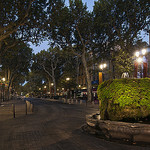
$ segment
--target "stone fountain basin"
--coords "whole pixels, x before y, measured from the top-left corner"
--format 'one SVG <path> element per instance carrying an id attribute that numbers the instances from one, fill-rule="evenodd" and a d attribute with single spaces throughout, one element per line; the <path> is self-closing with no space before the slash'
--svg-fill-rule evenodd
<path id="1" fill-rule="evenodd" d="M 98 114 L 94 114 L 90 115 L 87 115 L 86 118 L 86 124 L 93 129 L 94 129 L 95 133 L 95 134 L 99 135 L 103 135 L 105 137 L 109 139 L 124 139 L 126 140 L 134 143 L 139 142 L 149 143 L 150 145 L 150 124 L 134 123 L 121 122 L 117 121 L 104 120 L 100 120 L 100 115 Z"/>

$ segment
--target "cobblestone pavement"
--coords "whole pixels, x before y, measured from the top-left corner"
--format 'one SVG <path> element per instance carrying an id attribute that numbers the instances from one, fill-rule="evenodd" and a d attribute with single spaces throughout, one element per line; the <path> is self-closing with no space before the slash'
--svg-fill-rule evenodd
<path id="1" fill-rule="evenodd" d="M 27 115 L 24 114 L 24 107 L 21 108 L 20 115 L 16 113 L 16 118 L 13 118 L 11 114 L 6 113 L 7 109 L 6 108 L 4 114 L 4 109 L 5 105 L 10 105 L 11 102 L 4 103 L 0 107 L 0 114 L 1 112 L 0 119 L 0 150 L 150 150 L 150 147 L 144 147 L 129 145 L 121 144 L 114 142 L 106 141 L 84 133 L 82 132 L 81 127 L 85 122 L 85 115 L 92 113 L 98 110 L 98 106 L 93 107 L 92 105 L 86 107 L 83 103 L 82 105 L 76 104 L 65 104 L 55 101 L 34 99 L 30 99 L 34 104 L 34 112 Z M 18 102 L 14 101 L 17 104 L 24 104 L 23 100 Z"/>

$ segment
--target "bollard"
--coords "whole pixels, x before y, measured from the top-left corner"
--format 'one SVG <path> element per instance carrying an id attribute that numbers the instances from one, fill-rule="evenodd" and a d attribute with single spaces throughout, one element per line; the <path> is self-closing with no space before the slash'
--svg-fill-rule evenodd
<path id="1" fill-rule="evenodd" d="M 30 111 L 33 112 L 33 104 L 31 104 L 30 107 Z"/>
<path id="2" fill-rule="evenodd" d="M 76 100 L 76 105 L 78 102 L 78 100 Z"/>
<path id="3" fill-rule="evenodd" d="M 27 110 L 30 110 L 30 105 L 31 105 L 30 101 L 26 101 L 27 106 Z"/>
<path id="4" fill-rule="evenodd" d="M 80 104 L 82 104 L 82 100 L 80 100 Z"/>
<path id="5" fill-rule="evenodd" d="M 94 101 L 92 101 L 92 105 L 95 105 Z"/>
<path id="6" fill-rule="evenodd" d="M 74 102 L 73 98 L 71 101 L 72 105 Z"/>
<path id="7" fill-rule="evenodd" d="M 27 102 L 25 105 L 25 113 L 27 116 Z"/>
<path id="8" fill-rule="evenodd" d="M 67 103 L 70 104 L 70 99 L 69 100 L 68 98 Z"/>
<path id="9" fill-rule="evenodd" d="M 12 106 L 13 118 L 15 118 L 15 104 L 12 104 Z"/>

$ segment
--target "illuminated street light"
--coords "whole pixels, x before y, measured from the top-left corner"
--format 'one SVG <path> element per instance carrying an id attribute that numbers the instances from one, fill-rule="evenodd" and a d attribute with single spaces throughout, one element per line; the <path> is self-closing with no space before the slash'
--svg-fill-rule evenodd
<path id="1" fill-rule="evenodd" d="M 99 72 L 99 84 L 101 84 L 103 82 L 104 78 L 103 69 L 107 67 L 107 64 L 105 62 L 104 64 L 100 64 L 99 67 L 99 68 L 103 71 Z"/>
<path id="2" fill-rule="evenodd" d="M 46 88 L 46 86 L 43 87 Z"/>
<path id="3" fill-rule="evenodd" d="M 103 67 L 106 68 L 107 66 L 107 64 L 103 64 Z"/>
<path id="4" fill-rule="evenodd" d="M 107 67 L 107 64 L 100 64 L 99 68 L 103 70 L 103 69 Z"/>
<path id="5" fill-rule="evenodd" d="M 51 83 L 51 86 L 55 85 L 53 84 L 55 83 Z"/>
<path id="6" fill-rule="evenodd" d="M 70 89 L 67 89 L 67 98 L 71 97 L 70 96 Z M 69 81 L 70 80 L 69 76 L 67 79 L 66 77 L 66 81 Z"/>
<path id="7" fill-rule="evenodd" d="M 142 55 L 145 55 L 147 51 L 146 49 L 142 49 Z"/>
<path id="8" fill-rule="evenodd" d="M 103 65 L 98 66 L 101 68 L 99 69 L 103 69 Z"/>
<path id="9" fill-rule="evenodd" d="M 1 79 L 4 81 L 6 81 L 6 79 L 4 78 Z"/>
<path id="10" fill-rule="evenodd" d="M 140 56 L 138 59 L 137 57 L 137 62 L 140 63 L 142 63 L 143 60 Z"/>
<path id="11" fill-rule="evenodd" d="M 81 85 L 78 86 L 81 87 Z"/>
<path id="12" fill-rule="evenodd" d="M 147 73 L 148 65 L 146 55 L 147 51 L 148 53 L 147 49 L 142 49 L 141 51 L 137 51 L 135 54 L 136 58 L 137 57 L 135 62 L 134 65 L 135 69 L 133 70 L 135 70 L 134 73 L 134 77 L 137 78 L 137 77 L 138 73 L 137 75 L 138 71 L 138 66 L 142 67 L 141 68 L 141 79 L 143 76 L 143 78 L 147 77 Z"/>
<path id="13" fill-rule="evenodd" d="M 41 90 L 41 88 L 38 89 Z"/>
<path id="14" fill-rule="evenodd" d="M 139 57 L 140 53 L 140 52 L 137 51 L 135 54 L 136 57 Z"/>
<path id="15" fill-rule="evenodd" d="M 70 79 L 71 78 L 66 78 L 66 81 L 69 81 Z"/>

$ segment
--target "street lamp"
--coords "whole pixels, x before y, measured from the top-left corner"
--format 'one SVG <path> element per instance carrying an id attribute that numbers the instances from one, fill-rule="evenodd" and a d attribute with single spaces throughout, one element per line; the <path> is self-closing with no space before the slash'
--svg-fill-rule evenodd
<path id="1" fill-rule="evenodd" d="M 69 81 L 70 80 L 69 76 L 67 79 L 66 77 L 66 81 Z"/>
<path id="2" fill-rule="evenodd" d="M 41 89 L 40 87 L 39 89 L 39 94 L 40 92 L 39 96 L 41 97 L 42 94 Z"/>
<path id="3" fill-rule="evenodd" d="M 67 89 L 67 97 L 70 97 L 70 91 L 71 90 Z M 71 79 L 68 77 L 67 76 L 66 81 L 69 81 Z M 68 94 L 69 92 L 69 96 Z"/>
<path id="4" fill-rule="evenodd" d="M 143 59 L 140 57 L 138 57 L 137 60 L 138 63 L 142 63 Z"/>
<path id="5" fill-rule="evenodd" d="M 4 78 L 1 79 L 4 81 L 6 81 L 6 79 Z"/>
<path id="6" fill-rule="evenodd" d="M 107 64 L 103 63 L 105 64 L 100 64 L 99 68 L 102 70 L 107 67 Z"/>
<path id="7" fill-rule="evenodd" d="M 99 83 L 100 85 L 103 81 L 103 74 L 102 74 L 103 69 L 107 67 L 107 64 L 105 62 L 104 64 L 100 64 L 99 67 L 102 71 L 100 72 L 99 73 Z"/>
<path id="8" fill-rule="evenodd" d="M 147 51 L 146 49 L 142 49 L 142 55 L 144 55 L 148 52 Z"/>
<path id="9" fill-rule="evenodd" d="M 138 50 L 136 53 L 135 51 L 135 56 L 138 57 L 139 57 L 140 54 Z"/>
<path id="10" fill-rule="evenodd" d="M 147 77 L 147 64 L 148 66 L 147 61 L 145 56 L 147 52 L 147 49 L 142 49 L 141 51 L 137 51 L 135 54 L 135 55 L 137 58 L 134 64 L 135 68 L 134 74 L 134 78 L 135 76 L 137 79 L 138 67 L 140 64 L 141 71 L 141 75 L 140 75 L 142 79 L 142 72 L 143 74 L 143 78 L 146 77 Z"/>
<path id="11" fill-rule="evenodd" d="M 3 83 L 2 86 L 2 95 L 1 98 L 2 96 L 2 101 L 4 101 L 5 97 L 5 83 Z M 2 81 L 5 82 L 7 80 L 4 78 L 2 78 Z"/>

